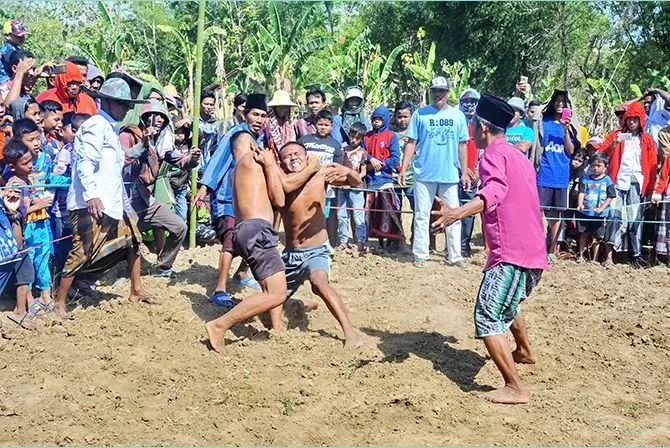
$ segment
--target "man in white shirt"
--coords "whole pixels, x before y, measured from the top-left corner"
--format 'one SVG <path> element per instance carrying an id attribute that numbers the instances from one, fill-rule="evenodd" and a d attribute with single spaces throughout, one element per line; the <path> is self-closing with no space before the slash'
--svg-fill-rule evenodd
<path id="1" fill-rule="evenodd" d="M 142 240 L 136 224 L 137 218 L 124 193 L 122 173 L 124 162 L 124 152 L 119 141 L 117 124 L 135 104 L 146 102 L 132 99 L 129 85 L 122 78 L 112 78 L 105 81 L 98 92 L 86 92 L 100 99 L 99 113 L 84 122 L 75 136 L 72 167 L 72 183 L 68 192 L 67 205 L 71 215 L 73 231 L 73 245 L 64 268 L 54 310 L 57 316 L 64 318 L 70 317 L 65 308 L 65 301 L 75 275 L 105 270 L 126 256 L 130 271 L 131 289 L 130 300 L 135 302 L 160 303 L 144 290 L 140 278 L 139 244 Z"/>

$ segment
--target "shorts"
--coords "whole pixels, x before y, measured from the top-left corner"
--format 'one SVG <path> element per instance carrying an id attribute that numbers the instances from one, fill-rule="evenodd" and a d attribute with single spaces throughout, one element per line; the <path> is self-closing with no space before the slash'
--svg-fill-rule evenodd
<path id="1" fill-rule="evenodd" d="M 215 219 L 213 226 L 217 237 L 222 247 L 222 251 L 227 252 L 233 252 L 233 235 L 236 221 L 234 216 L 224 215 Z"/>
<path id="2" fill-rule="evenodd" d="M 305 248 L 292 249 L 286 248 L 281 256 L 284 263 L 286 271 L 287 291 L 287 297 L 291 297 L 311 274 L 316 271 L 323 271 L 329 276 L 333 254 L 333 250 L 329 243 L 326 243 L 321 245 Z"/>
<path id="3" fill-rule="evenodd" d="M 249 219 L 240 222 L 235 226 L 232 239 L 233 253 L 240 256 L 248 265 L 255 279 L 259 282 L 279 272 L 284 271 L 284 264 L 277 248 L 278 244 L 278 233 L 273 227 L 271 223 L 263 219 Z"/>
<path id="4" fill-rule="evenodd" d="M 507 263 L 500 263 L 484 272 L 484 277 L 480 286 L 476 302 L 474 315 L 475 325 L 475 338 L 482 338 L 504 334 L 508 330 L 519 311 L 519 304 L 527 298 L 540 281 L 543 270 L 523 268 Z"/>
<path id="5" fill-rule="evenodd" d="M 13 259 L 7 259 L 0 262 L 0 295 L 3 293 L 8 284 L 15 286 L 27 285 L 33 283 L 35 279 L 34 267 L 27 253 L 15 255 Z"/>
<path id="6" fill-rule="evenodd" d="M 582 213 L 577 213 L 576 216 L 577 229 L 579 233 L 589 233 L 593 235 L 596 240 L 601 241 L 605 238 L 606 234 L 606 225 L 604 217 L 590 216 L 586 215 Z"/>
<path id="7" fill-rule="evenodd" d="M 568 188 L 558 188 L 538 186 L 539 201 L 542 208 L 551 208 L 552 210 L 565 211 L 568 207 Z"/>

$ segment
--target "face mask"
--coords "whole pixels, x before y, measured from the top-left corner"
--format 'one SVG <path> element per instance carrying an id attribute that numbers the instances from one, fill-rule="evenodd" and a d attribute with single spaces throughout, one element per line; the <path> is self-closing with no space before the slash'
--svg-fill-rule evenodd
<path id="1" fill-rule="evenodd" d="M 461 102 L 460 105 L 460 110 L 468 117 L 473 116 L 476 110 L 477 104 L 478 103 L 467 102 L 469 103 Z"/>

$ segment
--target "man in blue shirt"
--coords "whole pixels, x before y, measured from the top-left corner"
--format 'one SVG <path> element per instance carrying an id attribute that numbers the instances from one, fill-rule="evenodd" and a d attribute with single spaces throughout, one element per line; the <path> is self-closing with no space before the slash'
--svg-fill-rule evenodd
<path id="1" fill-rule="evenodd" d="M 10 80 L 12 71 L 9 62 L 10 57 L 13 52 L 23 46 L 25 39 L 25 37 L 28 33 L 24 23 L 20 20 L 16 20 L 12 19 L 7 21 L 4 25 L 3 32 L 5 36 L 5 43 L 0 49 L 0 84 L 3 84 Z"/>
<path id="2" fill-rule="evenodd" d="M 506 131 L 506 141 L 524 153 L 528 157 L 529 153 L 534 137 L 534 133 L 533 129 L 526 126 L 522 119 L 526 113 L 524 101 L 519 97 L 511 97 L 508 102 L 515 112 L 515 116 Z"/>
<path id="3" fill-rule="evenodd" d="M 460 167 L 467 167 L 467 144 L 469 137 L 466 117 L 459 109 L 448 105 L 449 81 L 445 78 L 440 76 L 431 81 L 430 91 L 433 104 L 420 108 L 413 113 L 406 134 L 407 140 L 399 180 L 401 187 L 405 184 L 406 173 L 413 156 L 415 179 L 415 210 L 413 251 L 416 267 L 424 267 L 429 254 L 429 235 L 430 213 L 436 195 L 448 202 L 451 207 L 459 207 L 458 186 L 460 180 L 466 190 L 470 190 L 471 180 L 465 168 L 460 175 Z M 461 252 L 461 222 L 459 221 L 446 228 L 449 262 L 467 270 L 467 264 L 464 260 Z"/>

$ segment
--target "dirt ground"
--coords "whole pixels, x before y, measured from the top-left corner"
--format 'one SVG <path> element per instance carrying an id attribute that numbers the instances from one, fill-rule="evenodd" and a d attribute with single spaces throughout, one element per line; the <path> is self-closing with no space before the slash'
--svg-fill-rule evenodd
<path id="1" fill-rule="evenodd" d="M 473 339 L 472 304 L 481 278 L 482 253 L 476 254 L 470 272 L 447 266 L 435 255 L 423 271 L 413 267 L 409 257 L 336 255 L 332 280 L 345 298 L 354 321 L 364 335 L 364 347 L 354 351 L 344 348 L 338 326 L 324 305 L 309 314 L 305 329 L 295 328 L 281 334 L 270 334 L 258 320 L 240 326 L 228 336 L 226 354 L 216 356 L 204 345 L 204 322 L 218 316 L 221 310 L 206 301 L 214 283 L 218 253 L 214 246 L 180 254 L 177 280 L 145 278 L 146 286 L 165 300 L 163 306 L 133 305 L 126 300 L 128 284 L 114 286 L 113 273 L 102 279 L 100 302 L 83 304 L 76 312 L 76 319 L 65 323 L 42 321 L 37 331 L 21 331 L 3 316 L 4 335 L 0 342 L 0 444 L 203 444 L 322 445 L 553 444 L 670 444 L 670 271 L 659 267 L 640 272 L 622 266 L 611 269 L 565 261 L 555 265 L 524 307 L 538 364 L 520 367 L 520 375 L 531 390 L 531 403 L 521 406 L 492 405 L 477 395 L 501 383 L 500 377 L 480 342 Z M 312 297 L 308 287 L 301 288 L 298 297 Z M 1 301 L 0 310 L 9 311 L 14 304 Z M 251 293 L 247 289 L 236 294 L 239 299 Z"/>

